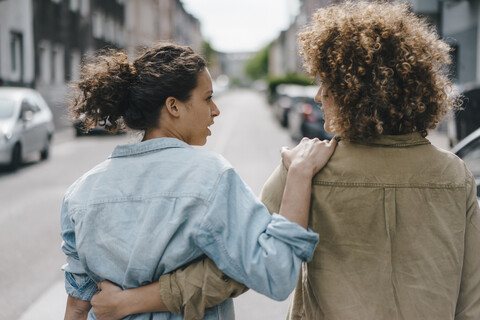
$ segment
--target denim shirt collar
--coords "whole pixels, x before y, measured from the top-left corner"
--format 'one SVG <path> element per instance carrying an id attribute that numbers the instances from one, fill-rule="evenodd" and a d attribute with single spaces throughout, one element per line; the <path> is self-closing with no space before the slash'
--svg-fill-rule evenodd
<path id="1" fill-rule="evenodd" d="M 194 148 L 183 141 L 175 138 L 171 138 L 165 137 L 163 138 L 157 138 L 131 144 L 127 144 L 121 145 L 116 146 L 109 158 L 125 157 L 143 154 L 169 148 Z"/>
<path id="2" fill-rule="evenodd" d="M 351 141 L 354 143 L 369 145 L 381 146 L 388 147 L 407 147 L 421 145 L 425 145 L 430 144 L 430 141 L 424 137 L 418 132 L 414 132 L 409 134 L 399 135 L 382 135 L 378 137 L 368 141 Z M 341 140 L 341 134 L 340 137 Z"/>

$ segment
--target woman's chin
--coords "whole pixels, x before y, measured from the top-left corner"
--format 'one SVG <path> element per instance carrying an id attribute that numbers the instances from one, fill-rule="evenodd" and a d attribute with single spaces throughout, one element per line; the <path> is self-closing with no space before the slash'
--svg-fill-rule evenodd
<path id="1" fill-rule="evenodd" d="M 202 139 L 199 139 L 191 143 L 190 144 L 190 145 L 197 146 L 204 146 L 207 142 L 207 137 L 206 137 Z"/>

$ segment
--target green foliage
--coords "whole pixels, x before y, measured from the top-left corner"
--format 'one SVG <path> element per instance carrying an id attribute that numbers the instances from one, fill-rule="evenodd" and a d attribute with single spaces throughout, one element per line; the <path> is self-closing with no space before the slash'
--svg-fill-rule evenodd
<path id="1" fill-rule="evenodd" d="M 305 75 L 296 73 L 290 73 L 285 76 L 281 77 L 270 77 L 267 79 L 269 100 L 272 100 L 276 93 L 276 89 L 279 85 L 284 84 L 293 84 L 307 86 L 312 85 L 312 79 Z"/>
<path id="2" fill-rule="evenodd" d="M 214 49 L 212 48 L 210 43 L 205 41 L 202 44 L 202 54 L 206 61 L 207 61 L 208 65 L 213 65 L 216 59 L 218 52 Z"/>
<path id="3" fill-rule="evenodd" d="M 247 63 L 245 67 L 245 72 L 252 80 L 256 80 L 264 78 L 268 75 L 269 55 L 270 45 L 269 45 L 254 55 Z"/>
<path id="4" fill-rule="evenodd" d="M 231 85 L 234 87 L 238 87 L 242 85 L 242 83 L 241 79 L 235 77 L 231 79 Z"/>

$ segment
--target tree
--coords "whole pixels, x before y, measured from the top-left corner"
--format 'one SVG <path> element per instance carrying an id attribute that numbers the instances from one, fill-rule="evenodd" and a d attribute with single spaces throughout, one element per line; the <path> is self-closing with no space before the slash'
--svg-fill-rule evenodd
<path id="1" fill-rule="evenodd" d="M 245 67 L 245 72 L 252 80 L 256 80 L 264 78 L 268 75 L 269 55 L 270 45 L 268 45 L 253 56 L 247 63 Z"/>
<path id="2" fill-rule="evenodd" d="M 214 49 L 212 47 L 210 43 L 206 41 L 204 41 L 202 45 L 202 54 L 205 59 L 209 65 L 213 65 L 216 61 L 218 52 Z"/>

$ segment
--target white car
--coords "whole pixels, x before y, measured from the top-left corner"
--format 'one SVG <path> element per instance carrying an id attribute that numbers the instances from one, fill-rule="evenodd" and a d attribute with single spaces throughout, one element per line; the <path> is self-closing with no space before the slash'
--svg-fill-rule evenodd
<path id="1" fill-rule="evenodd" d="M 480 128 L 479 128 L 473 132 L 457 144 L 451 151 L 461 158 L 466 164 L 469 169 L 472 173 L 475 179 L 477 186 L 477 195 L 480 205 Z"/>
<path id="2" fill-rule="evenodd" d="M 39 152 L 42 160 L 47 159 L 49 155 L 49 149 L 54 130 L 53 118 L 52 113 L 46 102 L 36 90 L 26 88 L 0 87 L 0 164 L 8 166 L 9 169 L 16 170 L 22 163 L 24 158 L 28 157 Z"/>

